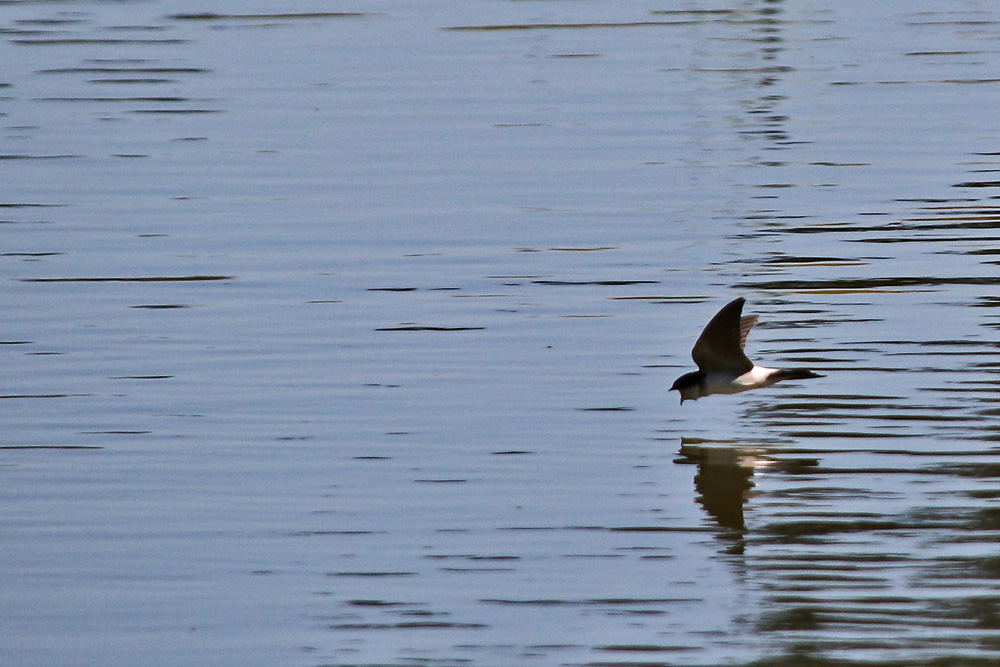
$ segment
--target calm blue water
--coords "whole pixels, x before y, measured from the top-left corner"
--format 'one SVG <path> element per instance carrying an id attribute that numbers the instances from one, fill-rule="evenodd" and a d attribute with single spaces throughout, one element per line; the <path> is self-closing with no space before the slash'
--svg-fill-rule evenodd
<path id="1" fill-rule="evenodd" d="M 772 665 L 828 660 L 844 664 L 964 664 L 993 660 L 1000 645 L 997 361 L 1000 162 L 1000 11 L 988 3 L 748 3 L 548 2 L 203 3 L 198 2 L 0 2 L 0 356 L 0 499 L 0 658 L 15 665 Z M 812 366 L 826 378 L 679 405 L 669 384 L 692 366 L 689 348 L 713 312 L 739 294 L 761 318 L 747 345 L 751 358 L 772 366 Z"/>

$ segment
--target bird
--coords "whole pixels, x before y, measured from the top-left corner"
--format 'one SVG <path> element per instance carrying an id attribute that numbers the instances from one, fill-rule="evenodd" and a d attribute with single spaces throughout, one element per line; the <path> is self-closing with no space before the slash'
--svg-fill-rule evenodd
<path id="1" fill-rule="evenodd" d="M 669 390 L 680 392 L 680 403 L 715 394 L 732 394 L 773 385 L 778 381 L 817 378 L 825 376 L 806 369 L 773 369 L 755 365 L 744 353 L 745 340 L 758 319 L 758 315 L 741 316 L 746 299 L 739 297 L 726 304 L 708 323 L 694 345 L 691 355 L 699 370 L 680 375 Z"/>

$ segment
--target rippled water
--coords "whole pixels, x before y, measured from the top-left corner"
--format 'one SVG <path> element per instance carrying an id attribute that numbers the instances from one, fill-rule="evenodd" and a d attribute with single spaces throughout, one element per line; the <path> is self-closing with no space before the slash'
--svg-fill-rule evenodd
<path id="1" fill-rule="evenodd" d="M 0 518 L 0 655 L 6 665 L 220 665 L 991 665 L 1000 649 L 1000 470 L 997 351 L 1000 219 L 1000 11 L 988 3 L 744 3 L 706 7 L 582 1 L 299 3 L 199 3 L 185 2 L 0 2 L 0 270 L 2 274 Z M 739 294 L 761 318 L 747 348 L 761 364 L 812 367 L 826 378 L 679 405 L 669 383 L 692 366 L 688 351 L 709 316 Z"/>

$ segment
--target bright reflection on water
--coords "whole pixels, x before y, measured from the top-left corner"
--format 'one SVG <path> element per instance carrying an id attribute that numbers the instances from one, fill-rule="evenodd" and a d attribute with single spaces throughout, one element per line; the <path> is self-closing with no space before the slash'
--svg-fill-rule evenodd
<path id="1" fill-rule="evenodd" d="M 219 665 L 987 665 L 1000 649 L 998 315 L 1000 11 L 989 3 L 746 3 L 695 8 L 643 2 L 376 2 L 347 5 L 173 2 L 0 2 L 0 269 L 3 281 L 0 477 L 3 590 L 0 650 L 5 665 Z M 748 354 L 764 365 L 813 367 L 826 378 L 679 405 L 669 383 L 692 366 L 688 351 L 710 315 L 737 294 L 762 318 L 748 340 Z"/>

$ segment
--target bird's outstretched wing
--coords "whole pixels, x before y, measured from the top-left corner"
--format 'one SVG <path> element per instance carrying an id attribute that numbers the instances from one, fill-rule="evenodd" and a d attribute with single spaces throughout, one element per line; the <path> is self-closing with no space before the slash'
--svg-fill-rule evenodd
<path id="1" fill-rule="evenodd" d="M 757 315 L 740 317 L 746 299 L 739 297 L 725 306 L 710 320 L 696 342 L 692 351 L 692 357 L 699 369 L 706 372 L 715 371 L 735 371 L 741 374 L 753 369 L 753 364 L 743 351 L 747 335 L 758 319 Z"/>

